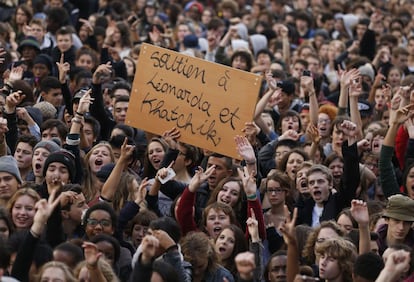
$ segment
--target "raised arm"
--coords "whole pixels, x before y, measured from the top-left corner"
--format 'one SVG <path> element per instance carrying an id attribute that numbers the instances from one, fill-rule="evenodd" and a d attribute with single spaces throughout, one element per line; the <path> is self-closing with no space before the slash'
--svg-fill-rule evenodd
<path id="1" fill-rule="evenodd" d="M 371 251 L 370 242 L 369 217 L 368 208 L 365 202 L 358 200 L 352 200 L 351 205 L 351 209 L 350 209 L 352 217 L 356 220 L 358 224 L 359 234 L 359 254 L 369 253 Z"/>
<path id="2" fill-rule="evenodd" d="M 294 209 L 292 219 L 290 215 L 288 208 L 285 206 L 286 223 L 282 223 L 279 227 L 279 230 L 282 232 L 285 243 L 287 246 L 287 265 L 286 276 L 287 274 L 286 281 L 289 282 L 293 282 L 296 276 L 299 272 L 299 254 L 300 250 L 298 248 L 296 237 L 296 233 L 295 228 L 297 216 L 297 208 Z"/>
<path id="3" fill-rule="evenodd" d="M 303 92 L 304 97 L 309 97 L 309 98 L 310 120 L 313 125 L 317 125 L 318 115 L 318 102 L 314 86 L 314 81 L 312 77 L 308 76 L 302 76 L 300 79 L 300 84 L 301 92 Z"/>
<path id="4" fill-rule="evenodd" d="M 123 172 L 127 167 L 130 161 L 131 161 L 131 157 L 135 148 L 135 146 L 127 144 L 128 140 L 126 137 L 121 147 L 121 153 L 120 157 L 114 167 L 106 182 L 104 184 L 102 188 L 100 197 L 106 200 L 106 201 L 111 202 L 115 193 L 118 188 L 121 177 Z"/>

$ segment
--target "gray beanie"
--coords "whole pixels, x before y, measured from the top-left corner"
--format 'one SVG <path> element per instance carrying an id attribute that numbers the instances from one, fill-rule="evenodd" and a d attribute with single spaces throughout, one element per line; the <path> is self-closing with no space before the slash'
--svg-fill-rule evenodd
<path id="1" fill-rule="evenodd" d="M 46 141 L 41 141 L 35 145 L 34 149 L 32 150 L 34 151 L 38 148 L 43 148 L 47 150 L 51 153 L 58 151 L 61 149 L 59 145 L 55 142 L 52 140 L 44 140 Z"/>
<path id="2" fill-rule="evenodd" d="M 21 185 L 22 181 L 20 173 L 18 168 L 17 161 L 11 156 L 3 156 L 1 157 L 0 158 L 0 172 L 6 172 L 12 174 L 17 180 Z"/>

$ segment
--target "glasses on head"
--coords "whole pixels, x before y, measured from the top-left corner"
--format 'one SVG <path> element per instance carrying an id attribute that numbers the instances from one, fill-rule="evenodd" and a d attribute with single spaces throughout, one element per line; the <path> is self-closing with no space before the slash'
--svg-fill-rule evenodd
<path id="1" fill-rule="evenodd" d="M 112 222 L 110 220 L 102 219 L 104 220 L 88 219 L 87 222 L 87 224 L 93 227 L 97 226 L 98 224 L 102 226 L 103 227 L 108 227 L 112 226 Z"/>
<path id="2" fill-rule="evenodd" d="M 269 188 L 265 190 L 267 191 L 266 192 L 270 194 L 274 193 L 276 194 L 280 194 L 286 191 L 284 190 L 286 189 L 278 188 Z"/>

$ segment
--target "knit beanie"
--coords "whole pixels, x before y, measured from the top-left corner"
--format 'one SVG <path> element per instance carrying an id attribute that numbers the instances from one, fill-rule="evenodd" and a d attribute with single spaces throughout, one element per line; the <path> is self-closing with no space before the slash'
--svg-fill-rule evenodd
<path id="1" fill-rule="evenodd" d="M 41 101 L 43 102 L 36 103 L 33 107 L 38 109 L 41 111 L 43 119 L 43 121 L 47 121 L 45 120 L 56 118 L 57 111 L 55 107 L 50 103 L 46 101 Z"/>
<path id="2" fill-rule="evenodd" d="M 34 151 L 38 148 L 43 148 L 47 150 L 51 153 L 57 152 L 57 151 L 61 150 L 61 147 L 55 142 L 51 140 L 44 140 L 46 141 L 41 141 L 35 145 L 34 149 L 32 150 Z"/>
<path id="3" fill-rule="evenodd" d="M 73 184 L 76 173 L 75 158 L 72 153 L 66 150 L 62 149 L 60 150 L 50 154 L 46 160 L 44 165 L 43 176 L 45 177 L 49 165 L 52 163 L 56 162 L 61 163 L 66 166 L 69 172 L 71 183 L 72 181 Z"/>
<path id="4" fill-rule="evenodd" d="M 37 64 L 41 64 L 46 66 L 49 70 L 51 73 L 53 69 L 53 62 L 51 57 L 45 54 L 38 54 L 40 55 L 36 56 L 33 62 L 33 65 Z"/>
<path id="5" fill-rule="evenodd" d="M 17 180 L 21 185 L 22 181 L 20 173 L 18 167 L 17 162 L 14 157 L 10 156 L 4 156 L 0 157 L 0 172 L 6 172 L 12 174 Z"/>

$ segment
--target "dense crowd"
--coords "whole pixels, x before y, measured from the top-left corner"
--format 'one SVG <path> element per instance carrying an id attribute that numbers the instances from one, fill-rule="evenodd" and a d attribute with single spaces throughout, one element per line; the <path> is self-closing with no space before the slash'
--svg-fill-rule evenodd
<path id="1" fill-rule="evenodd" d="M 0 281 L 109 281 L 204 281 L 209 282 L 254 281 L 281 282 L 325 280 L 329 282 L 365 281 L 393 282 L 414 280 L 414 130 L 414 25 L 412 0 L 369 1 L 271 0 L 174 1 L 160 0 L 0 0 L 0 107 Z M 182 132 L 174 127 L 158 135 L 125 125 L 134 77 L 145 71 L 138 64 L 142 43 L 152 44 L 178 52 L 179 56 L 192 56 L 252 73 L 262 78 L 260 93 L 236 93 L 258 96 L 253 117 L 242 117 L 246 123 L 240 135 L 234 136 L 234 144 L 241 161 L 181 141 Z"/>

